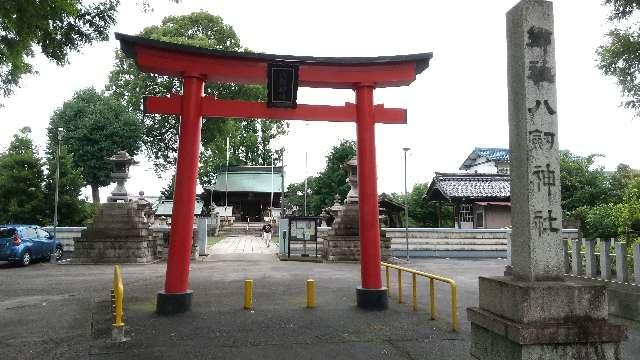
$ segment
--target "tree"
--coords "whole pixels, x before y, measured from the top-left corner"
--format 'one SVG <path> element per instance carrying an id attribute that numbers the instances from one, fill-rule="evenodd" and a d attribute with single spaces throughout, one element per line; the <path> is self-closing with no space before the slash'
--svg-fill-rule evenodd
<path id="1" fill-rule="evenodd" d="M 88 88 L 76 92 L 71 100 L 64 103 L 62 107 L 56 110 L 50 120 L 48 131 L 48 154 L 54 154 L 57 144 L 58 128 L 64 128 L 64 137 L 63 141 L 72 155 L 74 165 L 80 169 L 84 180 L 87 185 L 91 186 L 93 203 L 99 203 L 99 187 L 109 185 L 112 166 L 107 159 L 122 150 L 126 151 L 132 156 L 136 155 L 141 147 L 142 130 L 135 117 L 120 103 L 114 98 L 100 94 L 93 88 Z"/>
<path id="2" fill-rule="evenodd" d="M 581 207 L 595 205 L 608 202 L 610 194 L 608 183 L 608 179 L 602 167 L 594 167 L 594 160 L 601 155 L 597 154 L 593 154 L 586 156 L 579 156 L 567 151 L 560 151 L 560 174 L 562 203 L 561 205 L 565 216 L 569 218 L 574 217 L 573 211 Z"/>
<path id="3" fill-rule="evenodd" d="M 622 105 L 634 111 L 636 115 L 640 115 L 640 30 L 634 16 L 640 7 L 640 0 L 604 0 L 604 4 L 610 6 L 609 20 L 613 27 L 607 34 L 605 44 L 598 48 L 597 53 L 599 60 L 598 66 L 605 75 L 615 77 L 625 99 Z"/>
<path id="4" fill-rule="evenodd" d="M 441 205 L 436 202 L 428 202 L 424 200 L 424 196 L 429 186 L 427 183 L 417 183 L 407 195 L 408 199 L 407 203 L 410 227 L 452 227 L 452 207 L 448 204 Z M 405 197 L 404 193 L 392 193 L 391 196 L 399 203 L 405 205 Z M 404 219 L 404 213 L 402 217 Z"/>
<path id="5" fill-rule="evenodd" d="M 135 113 L 144 125 L 143 143 L 146 152 L 158 173 L 167 171 L 175 166 L 178 138 L 179 122 L 175 116 L 144 115 L 141 108 L 144 95 L 166 96 L 171 93 L 181 93 L 181 79 L 139 72 L 132 60 L 127 58 L 118 50 L 116 54 L 116 62 L 110 75 L 107 91 L 122 102 Z M 270 165 L 274 154 L 269 147 L 273 139 L 286 133 L 287 123 L 280 121 L 233 120 L 216 118 L 203 121 L 201 160 L 199 178 L 201 185 L 213 185 L 214 175 L 226 162 L 226 138 L 230 137 L 230 163 L 236 165 Z M 138 35 L 153 39 L 208 48 L 235 51 L 245 50 L 232 27 L 224 23 L 220 17 L 202 11 L 183 16 L 170 16 L 163 19 L 161 25 L 146 28 Z M 241 86 L 233 84 L 218 84 L 206 83 L 204 94 L 222 99 L 265 100 L 267 90 L 262 86 Z"/>
<path id="6" fill-rule="evenodd" d="M 23 75 L 35 73 L 35 69 L 27 60 L 34 56 L 34 46 L 38 47 L 44 56 L 61 66 L 67 63 L 69 53 L 96 41 L 106 41 L 109 37 L 109 29 L 115 22 L 116 11 L 120 0 L 104 0 L 99 2 L 75 0 L 52 0 L 48 1 L 30 0 L 2 0 L 0 4 L 0 89 L 5 97 L 11 94 Z"/>
<path id="7" fill-rule="evenodd" d="M 347 181 L 348 174 L 345 164 L 356 155 L 356 145 L 354 141 L 350 140 L 342 140 L 339 144 L 334 146 L 326 157 L 327 161 L 324 170 L 316 176 L 307 178 L 307 201 L 308 215 L 319 215 L 323 209 L 329 207 L 334 203 L 335 195 L 339 195 L 341 199 L 345 199 L 350 187 Z M 298 183 L 290 184 L 285 195 L 289 206 L 296 206 L 302 210 L 304 206 L 304 182 Z"/>
<path id="8" fill-rule="evenodd" d="M 40 224 L 44 222 L 46 212 L 43 206 L 43 184 L 44 180 L 43 163 L 37 155 L 37 151 L 29 137 L 30 129 L 26 127 L 15 134 L 6 152 L 0 154 L 0 223 L 15 223 Z"/>
<path id="9" fill-rule="evenodd" d="M 60 153 L 59 183 L 58 220 L 58 224 L 62 226 L 78 226 L 83 224 L 92 216 L 92 207 L 85 201 L 80 199 L 81 192 L 84 185 L 84 180 L 81 172 L 73 163 L 73 157 L 68 151 L 66 146 L 62 145 Z M 49 154 L 47 161 L 48 171 L 46 177 L 44 189 L 47 220 L 53 223 L 55 207 L 56 171 L 57 165 L 56 154 Z"/>

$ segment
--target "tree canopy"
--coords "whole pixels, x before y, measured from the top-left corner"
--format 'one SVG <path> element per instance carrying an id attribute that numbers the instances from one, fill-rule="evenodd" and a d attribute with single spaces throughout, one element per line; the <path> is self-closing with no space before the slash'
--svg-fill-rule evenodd
<path id="1" fill-rule="evenodd" d="M 327 161 L 324 170 L 316 176 L 307 177 L 307 215 L 319 215 L 323 209 L 329 207 L 334 203 L 335 195 L 339 195 L 341 199 L 345 199 L 350 187 L 347 181 L 348 172 L 344 165 L 356 155 L 356 145 L 354 141 L 350 140 L 342 140 L 340 143 L 334 146 L 326 157 Z M 286 203 L 290 210 L 298 209 L 299 214 L 304 214 L 304 181 L 302 182 L 289 184 L 286 193 Z"/>
<path id="2" fill-rule="evenodd" d="M 44 222 L 43 195 L 43 187 L 44 177 L 43 164 L 29 135 L 31 130 L 26 126 L 15 135 L 6 152 L 0 154 L 0 223 L 21 223 L 40 224 Z"/>
<path id="3" fill-rule="evenodd" d="M 123 53 L 117 50 L 115 66 L 110 75 L 107 91 L 133 111 L 144 125 L 143 145 L 158 174 L 175 166 L 177 148 L 179 123 L 176 116 L 145 115 L 142 112 L 142 101 L 144 95 L 166 96 L 170 93 L 181 93 L 181 79 L 139 72 L 133 61 L 125 57 Z M 230 137 L 230 163 L 234 165 L 271 165 L 272 158 L 276 156 L 270 147 L 272 141 L 277 137 L 286 133 L 287 123 L 280 121 L 262 121 L 212 118 L 204 120 L 202 132 L 201 164 L 199 174 L 200 183 L 204 185 L 213 185 L 214 176 L 224 164 L 226 159 L 226 138 Z M 138 35 L 153 39 L 208 48 L 233 51 L 245 51 L 232 27 L 224 23 L 220 17 L 201 11 L 187 15 L 165 17 L 160 25 L 147 27 Z M 264 100 L 267 92 L 263 86 L 206 83 L 205 88 L 205 95 L 224 99 Z"/>
<path id="4" fill-rule="evenodd" d="M 410 227 L 449 227 L 453 226 L 452 219 L 452 207 L 445 204 L 441 206 L 436 202 L 427 202 L 423 198 L 429 186 L 427 183 L 416 183 L 407 195 L 407 205 Z M 405 194 L 393 193 L 390 195 L 399 203 L 404 205 L 405 201 Z M 403 220 L 404 222 L 404 213 Z"/>
<path id="5" fill-rule="evenodd" d="M 51 0 L 47 1 L 29 0 L 2 0 L 0 4 L 0 90 L 5 97 L 10 95 L 18 84 L 23 75 L 34 74 L 35 70 L 28 60 L 35 55 L 34 47 L 38 47 L 44 56 L 62 66 L 67 62 L 69 53 L 96 41 L 106 41 L 109 37 L 109 29 L 114 23 L 119 0 L 88 1 L 74 0 Z"/>
<path id="6" fill-rule="evenodd" d="M 637 12 L 640 8 L 640 0 L 604 0 L 604 4 L 608 6 L 610 10 L 609 20 L 612 28 L 606 35 L 606 42 L 596 51 L 599 58 L 599 67 L 604 74 L 615 77 L 624 97 L 623 105 L 640 115 L 640 29 L 637 20 Z"/>
<path id="7" fill-rule="evenodd" d="M 82 176 L 86 184 L 91 186 L 93 201 L 99 202 L 99 187 L 109 185 L 112 166 L 107 159 L 122 150 L 127 151 L 132 157 L 139 152 L 141 147 L 142 129 L 134 115 L 117 100 L 112 97 L 99 94 L 93 87 L 77 91 L 72 98 L 55 111 L 50 120 L 48 131 L 48 154 L 54 154 L 58 141 L 58 128 L 63 128 L 64 133 L 63 140 L 67 150 L 72 154 L 74 165 L 81 169 Z"/>

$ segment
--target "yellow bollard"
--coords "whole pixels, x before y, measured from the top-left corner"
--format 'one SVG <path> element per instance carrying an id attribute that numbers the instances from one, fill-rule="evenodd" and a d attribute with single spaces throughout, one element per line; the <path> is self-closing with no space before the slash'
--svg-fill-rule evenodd
<path id="1" fill-rule="evenodd" d="M 452 329 L 454 332 L 457 331 L 457 301 L 456 286 L 455 284 L 451 284 L 451 302 L 452 310 L 451 308 L 452 314 Z"/>
<path id="2" fill-rule="evenodd" d="M 307 301 L 307 308 L 314 308 L 315 306 L 315 282 L 313 279 L 309 279 L 306 281 Z"/>
<path id="3" fill-rule="evenodd" d="M 431 320 L 435 320 L 435 313 L 436 309 L 435 298 L 435 294 L 434 279 L 430 278 L 429 289 L 430 287 L 430 310 Z"/>
<path id="4" fill-rule="evenodd" d="M 416 311 L 417 309 L 417 278 L 416 280 L 417 275 L 414 273 L 412 275 L 412 280 L 413 306 L 413 310 Z"/>
<path id="5" fill-rule="evenodd" d="M 122 277 L 119 265 L 114 265 L 114 273 L 112 295 L 113 320 L 112 329 L 112 341 L 117 342 L 122 342 L 126 340 L 124 333 L 125 325 L 123 319 L 124 285 L 123 287 Z"/>
<path id="6" fill-rule="evenodd" d="M 402 303 L 403 302 L 402 285 L 402 270 L 400 269 L 398 269 L 398 303 Z"/>
<path id="7" fill-rule="evenodd" d="M 244 283 L 244 309 L 250 310 L 252 309 L 253 297 L 253 280 L 245 280 Z"/>
<path id="8" fill-rule="evenodd" d="M 385 268 L 386 277 L 387 295 L 390 296 L 391 296 L 390 289 L 390 279 L 389 268 L 387 265 Z"/>
<path id="9" fill-rule="evenodd" d="M 114 296 L 114 322 L 113 327 L 124 327 L 123 318 L 123 310 L 124 290 L 122 280 L 121 273 L 119 265 L 114 265 L 114 278 L 113 282 Z"/>

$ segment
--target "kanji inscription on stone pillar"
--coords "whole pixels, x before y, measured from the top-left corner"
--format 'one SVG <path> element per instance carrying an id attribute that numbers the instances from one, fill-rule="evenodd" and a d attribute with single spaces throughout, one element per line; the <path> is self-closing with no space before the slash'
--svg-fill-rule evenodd
<path id="1" fill-rule="evenodd" d="M 514 276 L 528 281 L 560 279 L 563 275 L 564 263 L 561 240 L 562 222 L 560 186 L 560 170 L 558 146 L 555 66 L 554 35 L 552 4 L 547 1 L 531 0 L 507 13 L 509 108 L 509 126 L 511 157 L 512 264 Z"/>

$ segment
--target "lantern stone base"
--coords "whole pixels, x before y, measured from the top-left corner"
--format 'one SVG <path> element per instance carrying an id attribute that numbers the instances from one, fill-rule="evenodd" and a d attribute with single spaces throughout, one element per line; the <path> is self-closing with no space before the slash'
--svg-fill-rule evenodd
<path id="1" fill-rule="evenodd" d="M 511 277 L 480 277 L 479 308 L 468 308 L 468 318 L 471 323 L 471 355 L 477 359 L 581 359 L 615 360 L 622 359 L 620 342 L 626 337 L 626 330 L 623 326 L 612 324 L 607 321 L 608 312 L 605 286 L 568 281 L 550 281 L 528 282 L 516 280 Z"/>
<path id="2" fill-rule="evenodd" d="M 146 207 L 135 202 L 109 203 L 102 204 L 95 216 L 92 223 L 82 233 L 81 238 L 74 240 L 73 263 L 151 263 L 157 261 L 157 243 L 150 230 L 149 225 L 144 215 Z"/>
<path id="3" fill-rule="evenodd" d="M 323 243 L 323 256 L 326 260 L 333 261 L 360 261 L 359 215 L 358 203 L 345 204 L 336 218 L 330 230 Z M 388 259 L 391 255 L 391 239 L 382 235 L 380 239 L 381 255 L 383 260 Z"/>

